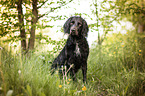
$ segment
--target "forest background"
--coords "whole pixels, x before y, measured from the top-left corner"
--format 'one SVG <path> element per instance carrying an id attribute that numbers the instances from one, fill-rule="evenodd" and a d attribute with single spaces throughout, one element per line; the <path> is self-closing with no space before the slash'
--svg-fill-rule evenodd
<path id="1" fill-rule="evenodd" d="M 129 96 L 145 96 L 145 4 L 144 0 L 0 0 L 0 69 L 0 96 L 69 96 Z M 83 17 L 87 22 L 89 26 L 89 30 L 88 40 L 90 48 L 90 52 L 88 62 L 87 84 L 83 84 L 82 79 L 81 71 L 78 72 L 77 77 L 77 82 L 73 82 L 69 76 L 62 76 L 65 78 L 60 79 L 57 71 L 52 77 L 50 70 L 51 63 L 61 50 L 65 44 L 68 35 L 64 35 L 62 27 L 64 23 L 69 17 L 74 15 Z"/>

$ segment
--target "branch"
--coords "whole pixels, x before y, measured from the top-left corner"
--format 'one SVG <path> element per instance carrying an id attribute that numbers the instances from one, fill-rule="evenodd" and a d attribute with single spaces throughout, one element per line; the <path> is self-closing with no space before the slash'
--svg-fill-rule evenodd
<path id="1" fill-rule="evenodd" d="M 44 1 L 43 2 L 39 7 L 38 5 L 37 9 L 38 9 L 42 7 L 48 0 Z"/>
<path id="2" fill-rule="evenodd" d="M 47 13 L 40 15 L 39 13 L 38 18 L 39 19 L 46 15 L 50 13 L 51 12 L 47 12 Z"/>
<path id="3" fill-rule="evenodd" d="M 39 15 L 38 19 L 42 18 L 43 16 L 47 15 L 52 12 L 53 12 L 58 9 L 68 4 L 74 0 L 70 0 L 70 1 L 64 4 L 62 4 L 59 6 L 54 8 L 50 8 L 52 9 L 48 12 L 44 14 L 40 15 Z"/>

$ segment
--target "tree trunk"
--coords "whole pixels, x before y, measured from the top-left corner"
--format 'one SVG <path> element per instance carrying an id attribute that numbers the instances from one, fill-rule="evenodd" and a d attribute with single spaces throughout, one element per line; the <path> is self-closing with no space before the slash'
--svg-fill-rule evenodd
<path id="1" fill-rule="evenodd" d="M 31 28 L 30 37 L 28 46 L 29 50 L 33 50 L 34 48 L 35 38 L 35 34 L 36 24 L 38 19 L 38 15 L 37 4 L 37 0 L 33 0 L 32 4 L 33 8 L 32 11 L 32 15 Z"/>
<path id="2" fill-rule="evenodd" d="M 22 0 L 18 0 L 17 4 L 18 16 L 20 27 L 20 33 L 21 41 L 22 55 L 26 50 L 26 35 L 24 27 L 24 19 L 22 9 Z"/>
<path id="3" fill-rule="evenodd" d="M 138 33 L 144 33 L 145 29 L 145 26 L 143 24 L 139 24 L 138 27 Z"/>

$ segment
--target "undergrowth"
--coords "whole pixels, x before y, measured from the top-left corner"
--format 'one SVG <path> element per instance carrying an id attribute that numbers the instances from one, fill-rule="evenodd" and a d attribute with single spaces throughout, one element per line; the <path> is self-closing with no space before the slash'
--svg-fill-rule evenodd
<path id="1" fill-rule="evenodd" d="M 39 52 L 39 51 L 32 53 L 30 57 L 29 56 L 23 57 L 18 53 L 14 54 L 10 51 L 8 51 L 4 48 L 0 50 L 1 55 L 0 68 L 0 96 L 11 96 L 9 95 L 17 96 L 98 96 L 107 96 L 135 96 L 144 95 L 145 87 L 145 72 L 144 68 L 145 63 L 143 57 L 143 51 L 140 47 L 137 35 L 129 35 L 129 33 L 124 35 L 120 34 L 115 34 L 108 36 L 102 45 L 95 45 L 91 48 L 90 53 L 88 60 L 87 84 L 82 83 L 82 74 L 80 69 L 77 75 L 77 82 L 72 81 L 72 79 L 68 76 L 61 80 L 57 72 L 53 75 L 50 74 L 50 69 L 51 63 L 54 58 L 53 54 L 49 54 L 46 52 Z"/>

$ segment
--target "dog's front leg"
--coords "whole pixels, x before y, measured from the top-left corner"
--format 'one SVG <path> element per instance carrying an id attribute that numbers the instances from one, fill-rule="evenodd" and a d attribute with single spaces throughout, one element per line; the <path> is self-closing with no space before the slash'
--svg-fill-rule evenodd
<path id="1" fill-rule="evenodd" d="M 82 65 L 82 70 L 83 78 L 83 82 L 86 83 L 87 75 L 87 63 L 86 63 Z"/>

